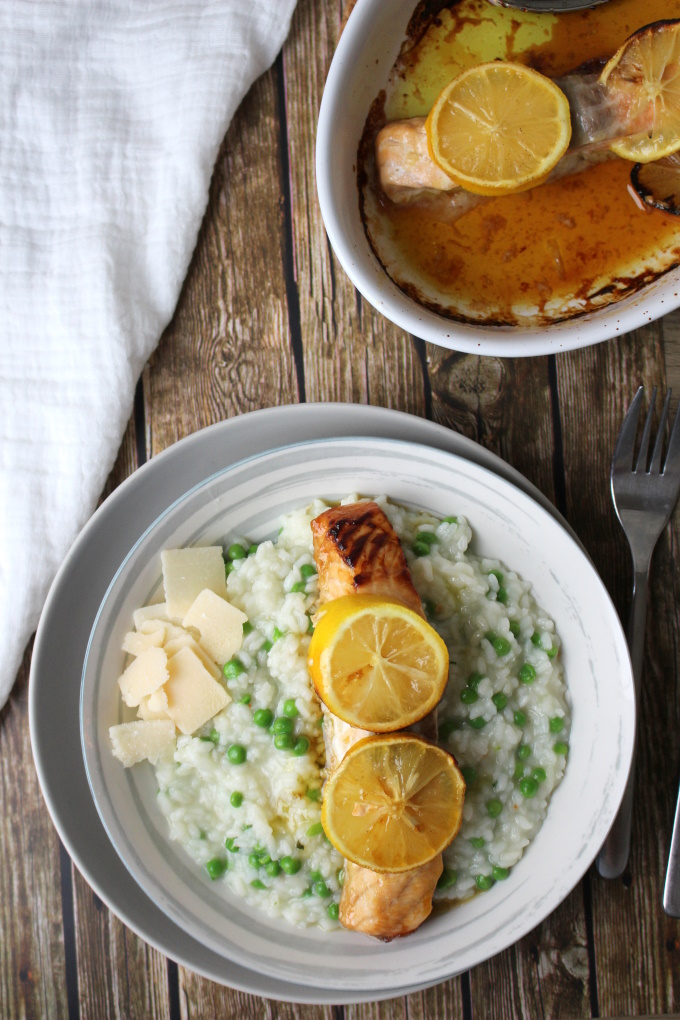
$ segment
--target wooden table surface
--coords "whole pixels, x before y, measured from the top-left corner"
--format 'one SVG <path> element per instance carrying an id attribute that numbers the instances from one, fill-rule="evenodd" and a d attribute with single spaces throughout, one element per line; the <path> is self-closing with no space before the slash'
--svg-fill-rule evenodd
<path id="1" fill-rule="evenodd" d="M 614 341 L 560 356 L 505 360 L 448 352 L 407 335 L 382 318 L 356 293 L 329 249 L 316 199 L 314 175 L 315 124 L 325 78 L 345 12 L 342 0 L 299 0 L 289 39 L 272 69 L 253 86 L 229 129 L 216 166 L 205 220 L 176 312 L 142 378 L 133 414 L 107 492 L 140 464 L 188 434 L 213 423 L 263 407 L 306 401 L 348 401 L 392 407 L 431 419 L 473 439 L 511 463 L 550 498 L 580 535 L 622 614 L 627 611 L 631 579 L 628 549 L 609 498 L 608 473 L 612 450 L 626 407 L 638 386 L 680 384 L 680 312 Z M 557 1017 L 668 1015 L 680 1009 L 680 923 L 663 914 L 661 899 L 680 769 L 679 631 L 677 609 L 679 516 L 659 541 L 653 568 L 641 714 L 632 855 L 623 879 L 606 883 L 592 869 L 555 912 L 515 946 L 472 971 L 425 992 L 379 1004 L 338 1007 L 295 1006 L 240 994 L 196 976 L 145 944 L 110 913 L 74 868 L 52 825 L 39 790 L 30 750 L 27 700 L 30 647 L 0 725 L 0 1017 L 163 1018 L 213 1017 L 330 1020 Z"/>

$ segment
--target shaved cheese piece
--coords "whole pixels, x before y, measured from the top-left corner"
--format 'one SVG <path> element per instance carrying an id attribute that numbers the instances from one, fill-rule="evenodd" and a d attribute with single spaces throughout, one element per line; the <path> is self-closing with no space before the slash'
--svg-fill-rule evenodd
<path id="1" fill-rule="evenodd" d="M 175 744 L 175 724 L 170 720 L 138 721 L 121 724 L 110 727 L 109 732 L 114 754 L 127 768 L 147 758 L 154 765 L 164 753 L 171 751 Z"/>
<path id="2" fill-rule="evenodd" d="M 139 719 L 146 720 L 150 720 L 169 719 L 167 697 L 163 686 L 154 693 L 143 698 L 140 703 L 137 714 Z"/>
<path id="3" fill-rule="evenodd" d="M 177 637 L 165 643 L 164 648 L 169 659 L 172 657 L 182 648 L 190 648 L 193 653 L 197 656 L 214 679 L 219 680 L 222 678 L 222 670 L 213 660 L 208 654 L 188 632 L 183 631 Z"/>
<path id="4" fill-rule="evenodd" d="M 159 632 L 164 635 L 168 632 L 166 631 L 173 626 L 171 622 L 153 618 L 142 622 L 137 628 L 137 632 L 143 634 L 150 634 Z"/>
<path id="5" fill-rule="evenodd" d="M 221 547 L 217 546 L 195 547 L 162 551 L 161 556 L 167 615 L 172 619 L 182 620 L 201 591 L 207 588 L 222 597 L 226 597 L 225 567 Z"/>
<path id="6" fill-rule="evenodd" d="M 138 706 L 142 698 L 154 692 L 168 680 L 167 655 L 163 648 L 152 647 L 142 652 L 124 672 L 118 681 L 124 702 L 129 706 Z"/>
<path id="7" fill-rule="evenodd" d="M 136 609 L 133 613 L 133 619 L 136 630 L 140 630 L 142 623 L 148 620 L 159 619 L 164 621 L 168 620 L 165 603 L 160 603 Z"/>
<path id="8" fill-rule="evenodd" d="M 122 645 L 122 650 L 134 656 L 138 656 L 143 652 L 149 648 L 162 646 L 165 636 L 164 628 L 147 633 L 131 631 L 125 635 Z"/>
<path id="9" fill-rule="evenodd" d="M 212 590 L 205 588 L 196 598 L 183 621 L 184 626 L 196 627 L 200 634 L 200 643 L 217 663 L 225 663 L 240 649 L 243 639 L 243 625 L 248 619 L 244 613 L 216 594 Z"/>
<path id="10" fill-rule="evenodd" d="M 168 712 L 182 733 L 188 734 L 192 733 L 223 709 L 231 700 L 223 686 L 212 678 L 196 654 L 188 647 L 184 647 L 168 660 L 169 678 L 165 686 L 168 702 Z"/>

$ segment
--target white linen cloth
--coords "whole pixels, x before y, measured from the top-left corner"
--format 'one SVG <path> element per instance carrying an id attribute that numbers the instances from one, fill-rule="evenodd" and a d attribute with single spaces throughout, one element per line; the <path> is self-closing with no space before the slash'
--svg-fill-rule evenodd
<path id="1" fill-rule="evenodd" d="M 56 569 L 97 503 L 132 410 L 136 380 L 174 310 L 207 202 L 209 182 L 219 147 L 233 113 L 252 82 L 272 63 L 286 36 L 296 0 L 4 0 L 0 5 L 0 650 L 0 708 L 5 702 Z"/>

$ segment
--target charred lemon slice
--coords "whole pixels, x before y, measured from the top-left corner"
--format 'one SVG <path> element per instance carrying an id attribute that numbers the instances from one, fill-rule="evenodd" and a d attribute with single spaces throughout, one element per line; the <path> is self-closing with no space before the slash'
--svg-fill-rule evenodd
<path id="1" fill-rule="evenodd" d="M 631 184 L 640 199 L 648 206 L 673 215 L 680 216 L 680 152 L 666 157 L 658 161 L 643 164 L 637 163 L 631 172 Z"/>
<path id="2" fill-rule="evenodd" d="M 680 19 L 656 22 L 636 31 L 607 63 L 600 78 L 619 107 L 619 115 L 623 124 L 628 124 L 627 136 L 611 144 L 610 148 L 620 157 L 642 163 L 657 160 L 680 149 Z"/>
<path id="3" fill-rule="evenodd" d="M 453 757 L 441 748 L 417 736 L 401 733 L 365 738 L 351 748 L 326 782 L 322 810 L 322 823 L 329 840 L 344 857 L 358 865 L 380 872 L 403 872 L 428 863 L 450 843 L 461 825 L 465 783 Z"/>
<path id="4" fill-rule="evenodd" d="M 571 138 L 571 124 L 569 104 L 565 95 L 554 82 L 532 69 L 520 64 L 496 61 L 467 69 L 446 86 L 437 99 L 426 121 L 426 128 L 430 156 L 456 183 L 469 191 L 484 195 L 499 195 L 528 189 L 541 182 L 564 154 Z"/>
<path id="5" fill-rule="evenodd" d="M 446 646 L 434 629 L 416 613 L 402 604 L 367 595 L 351 595 L 326 603 L 318 616 L 309 649 L 310 674 L 318 695 L 331 712 L 350 725 L 376 732 L 387 732 L 408 727 L 431 711 L 441 698 L 447 681 L 449 660 Z"/>

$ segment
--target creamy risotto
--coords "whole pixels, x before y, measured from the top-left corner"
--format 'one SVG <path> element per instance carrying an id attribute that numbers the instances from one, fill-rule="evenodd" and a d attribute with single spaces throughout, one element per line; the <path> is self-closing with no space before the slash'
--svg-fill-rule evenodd
<path id="1" fill-rule="evenodd" d="M 159 805 L 168 822 L 170 834 L 208 875 L 271 916 L 279 916 L 298 926 L 336 927 L 344 863 L 322 832 L 320 812 L 325 759 L 321 711 L 307 672 L 307 652 L 318 600 L 310 521 L 328 507 L 319 500 L 285 517 L 277 539 L 252 546 L 244 536 L 233 536 L 226 552 L 227 600 L 247 616 L 242 646 L 222 670 L 232 701 L 195 735 L 180 735 L 156 765 Z M 570 719 L 559 644 L 552 619 L 535 603 L 530 584 L 499 560 L 482 558 L 470 552 L 471 528 L 454 506 L 444 521 L 426 512 L 408 510 L 377 498 L 399 536 L 428 619 L 449 646 L 450 681 L 438 711 L 440 743 L 455 755 L 467 782 L 462 830 L 444 854 L 444 870 L 435 899 L 461 900 L 506 879 L 545 818 L 550 796 L 563 774 L 567 759 Z"/>

